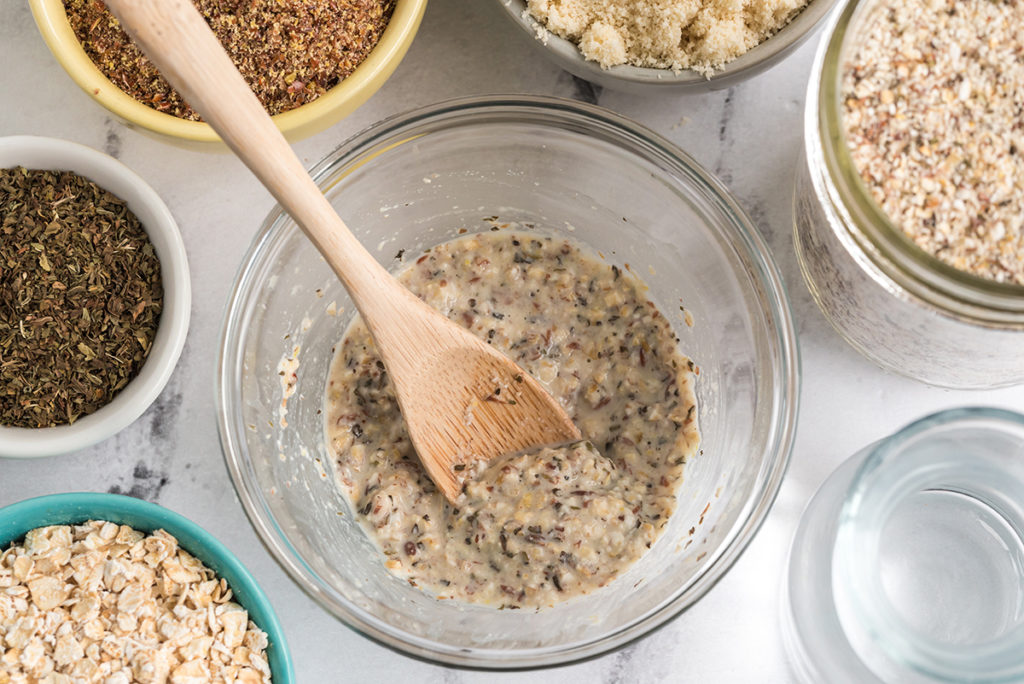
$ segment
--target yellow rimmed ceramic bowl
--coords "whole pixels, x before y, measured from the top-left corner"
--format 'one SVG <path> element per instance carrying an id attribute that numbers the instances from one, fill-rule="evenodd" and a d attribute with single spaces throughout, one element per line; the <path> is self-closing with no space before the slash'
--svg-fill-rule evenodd
<path id="1" fill-rule="evenodd" d="M 66 16 L 63 0 L 28 0 L 38 27 L 48 47 L 71 78 L 92 98 L 129 126 L 151 134 L 160 139 L 192 147 L 225 149 L 219 137 L 207 123 L 186 120 L 152 109 L 123 92 L 102 74 L 88 56 L 77 39 Z M 417 31 L 426 6 L 426 0 L 397 0 L 392 17 L 379 42 L 353 73 L 318 99 L 272 118 L 284 135 L 293 142 L 322 131 L 336 123 L 356 109 L 381 87 L 394 71 L 406 53 Z"/>

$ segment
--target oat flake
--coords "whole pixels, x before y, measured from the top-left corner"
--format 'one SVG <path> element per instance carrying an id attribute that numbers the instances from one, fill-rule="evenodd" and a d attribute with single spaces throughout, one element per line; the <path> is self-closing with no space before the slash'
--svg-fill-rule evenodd
<path id="1" fill-rule="evenodd" d="M 199 682 L 236 682 L 240 684 L 264 684 L 271 681 L 266 652 L 267 635 L 248 619 L 248 612 L 232 600 L 232 592 L 225 581 L 178 545 L 177 539 L 160 529 L 149 536 L 129 527 L 99 520 L 77 525 L 36 528 L 0 554 L 0 684 L 37 682 L 126 684 L 130 682 L 168 682 L 172 684 Z"/>

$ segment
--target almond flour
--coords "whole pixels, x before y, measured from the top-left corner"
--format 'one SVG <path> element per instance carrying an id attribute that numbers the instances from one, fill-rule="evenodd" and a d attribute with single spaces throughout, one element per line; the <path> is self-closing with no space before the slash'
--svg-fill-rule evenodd
<path id="1" fill-rule="evenodd" d="M 527 0 L 527 11 L 550 32 L 578 44 L 583 56 L 605 68 L 622 64 L 676 70 L 690 69 L 708 76 L 768 38 L 784 26 L 807 4 L 807 0 Z"/>
<path id="2" fill-rule="evenodd" d="M 854 165 L 876 201 L 895 224 L 923 250 L 959 270 L 994 281 L 1024 285 L 1024 89 L 1024 2 L 991 0 L 887 0 L 869 8 L 858 41 L 843 72 L 843 122 Z"/>

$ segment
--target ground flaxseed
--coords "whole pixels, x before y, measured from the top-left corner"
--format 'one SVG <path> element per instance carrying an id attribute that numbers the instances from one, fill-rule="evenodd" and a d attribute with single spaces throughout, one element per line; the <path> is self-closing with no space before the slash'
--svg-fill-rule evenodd
<path id="1" fill-rule="evenodd" d="M 857 44 L 843 70 L 843 123 L 855 166 L 881 208 L 921 248 L 955 268 L 993 281 L 1024 284 L 1024 114 L 1024 2 L 1007 0 L 885 0 L 866 13 Z"/>
<path id="2" fill-rule="evenodd" d="M 271 115 L 282 113 L 313 101 L 351 74 L 377 44 L 393 13 L 395 0 L 245 0 L 195 0 L 196 5 L 260 101 Z M 72 28 L 87 54 L 105 76 L 128 95 L 152 108 L 184 119 L 199 120 L 198 115 L 164 79 L 155 67 L 130 39 L 100 0 L 64 0 L 66 12 Z"/>

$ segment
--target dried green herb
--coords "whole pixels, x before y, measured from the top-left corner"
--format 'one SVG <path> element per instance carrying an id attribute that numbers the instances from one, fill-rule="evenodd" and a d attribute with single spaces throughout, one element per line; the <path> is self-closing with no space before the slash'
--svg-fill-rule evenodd
<path id="1" fill-rule="evenodd" d="M 107 404 L 140 371 L 154 339 L 163 303 L 160 265 L 152 245 L 139 222 L 122 200 L 86 179 L 70 172 L 0 168 L 0 425 L 37 428 L 71 423 Z"/>

